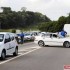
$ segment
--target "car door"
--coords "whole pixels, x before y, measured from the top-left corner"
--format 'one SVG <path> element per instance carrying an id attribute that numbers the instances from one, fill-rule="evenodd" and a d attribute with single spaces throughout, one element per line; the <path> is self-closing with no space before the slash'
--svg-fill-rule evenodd
<path id="1" fill-rule="evenodd" d="M 4 46 L 6 50 L 6 53 L 7 55 L 10 54 L 10 39 L 8 34 L 6 34 L 5 37 Z"/>
<path id="2" fill-rule="evenodd" d="M 53 45 L 54 44 L 52 36 L 52 34 L 47 34 L 49 35 L 43 36 L 43 38 L 45 45 Z"/>
<path id="3" fill-rule="evenodd" d="M 62 46 L 63 44 L 64 38 L 60 38 L 56 35 L 58 34 L 52 34 L 48 35 L 44 37 L 43 38 L 43 39 L 45 43 L 45 45 L 58 46 Z"/>
<path id="4" fill-rule="evenodd" d="M 11 53 L 15 51 L 15 42 L 13 34 L 10 33 L 9 36 L 10 34 L 10 40 L 11 38 L 10 45 L 10 51 Z"/>
<path id="5" fill-rule="evenodd" d="M 63 45 L 63 38 L 59 38 L 56 34 L 52 34 L 52 38 L 51 39 L 52 45 L 60 46 Z"/>

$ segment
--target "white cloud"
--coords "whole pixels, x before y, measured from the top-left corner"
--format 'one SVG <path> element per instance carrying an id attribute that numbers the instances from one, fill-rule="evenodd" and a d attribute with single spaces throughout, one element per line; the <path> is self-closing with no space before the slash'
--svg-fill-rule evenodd
<path id="1" fill-rule="evenodd" d="M 40 12 L 47 15 L 47 16 L 53 20 L 57 20 L 59 17 L 65 15 L 63 16 L 67 16 L 67 15 L 70 11 L 70 0 L 0 0 L 0 6 L 10 6 L 12 9 L 17 11 L 21 9 L 21 7 L 25 7 L 28 9 L 26 10 L 36 11 Z"/>
<path id="2" fill-rule="evenodd" d="M 36 2 L 40 0 L 38 0 L 28 0 L 31 2 Z"/>
<path id="3" fill-rule="evenodd" d="M 3 4 L 4 0 L 0 0 L 0 6 Z"/>
<path id="4" fill-rule="evenodd" d="M 61 16 L 67 16 L 70 11 L 70 1 L 68 0 L 58 0 L 54 1 L 54 2 L 51 6 L 50 4 L 50 8 L 49 6 L 47 13 L 48 11 L 48 15 L 46 12 L 47 15 L 51 17 L 51 19 L 57 19 Z M 50 12 L 50 13 L 49 14 L 49 12 Z"/>

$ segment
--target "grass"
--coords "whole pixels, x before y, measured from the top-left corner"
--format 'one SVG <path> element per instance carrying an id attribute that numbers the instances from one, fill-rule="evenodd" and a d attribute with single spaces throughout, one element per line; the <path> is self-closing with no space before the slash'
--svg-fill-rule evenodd
<path id="1" fill-rule="evenodd" d="M 0 32 L 11 32 L 13 30 L 11 29 L 0 29 Z"/>
<path id="2" fill-rule="evenodd" d="M 36 28 L 23 28 L 25 29 L 20 28 L 18 29 L 0 29 L 0 32 L 12 32 L 12 30 L 20 30 L 22 32 L 33 31 L 40 31 Z"/>

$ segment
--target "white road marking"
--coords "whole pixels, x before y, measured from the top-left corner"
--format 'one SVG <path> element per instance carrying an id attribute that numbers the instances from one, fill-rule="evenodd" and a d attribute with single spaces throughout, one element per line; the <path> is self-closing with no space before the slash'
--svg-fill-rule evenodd
<path id="1" fill-rule="evenodd" d="M 21 55 L 23 53 L 18 53 L 18 55 Z"/>
<path id="2" fill-rule="evenodd" d="M 17 58 L 27 54 L 32 52 L 41 48 L 41 47 L 37 48 L 36 48 L 32 50 L 25 53 L 24 53 L 12 58 L 5 61 L 0 62 L 0 64 L 3 64 L 13 60 Z M 24 50 L 23 49 L 23 51 L 24 51 Z"/>
<path id="3" fill-rule="evenodd" d="M 26 48 L 24 50 L 24 48 L 20 50 L 19 51 L 19 52 L 26 51 L 33 48 L 42 48 L 38 46 L 34 47 Z"/>

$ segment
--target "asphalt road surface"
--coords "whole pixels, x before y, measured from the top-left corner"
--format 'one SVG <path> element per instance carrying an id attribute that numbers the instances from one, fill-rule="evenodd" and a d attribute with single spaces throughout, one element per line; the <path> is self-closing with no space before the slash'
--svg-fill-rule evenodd
<path id="1" fill-rule="evenodd" d="M 19 55 L 16 57 L 12 57 L 12 54 L 11 57 L 6 58 L 6 60 L 4 61 L 0 61 L 0 70 L 64 70 L 63 66 L 64 68 L 64 65 L 70 65 L 70 48 L 56 47 L 40 47 L 35 44 L 32 42 L 31 43 L 27 43 L 23 45 L 20 45 L 19 50 Z"/>

